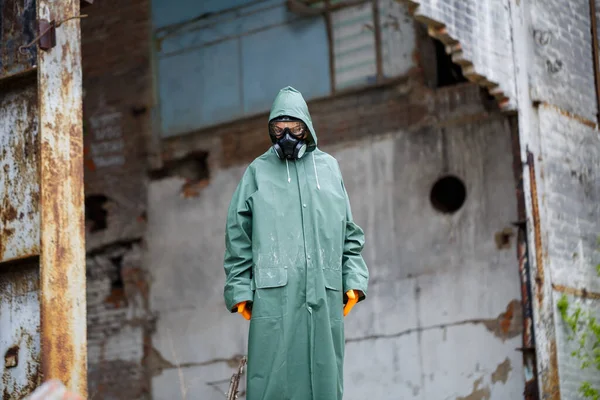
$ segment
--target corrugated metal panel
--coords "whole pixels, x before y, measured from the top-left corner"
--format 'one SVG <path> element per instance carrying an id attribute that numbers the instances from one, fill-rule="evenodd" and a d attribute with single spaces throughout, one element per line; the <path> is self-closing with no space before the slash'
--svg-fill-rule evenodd
<path id="1" fill-rule="evenodd" d="M 35 21 L 36 9 L 34 0 L 26 0 L 22 1 L 10 0 L 0 0 L 0 79 L 13 75 L 20 74 L 32 69 L 35 64 L 37 50 L 37 46 L 32 46 L 19 53 L 19 47 L 30 42 L 35 36 Z"/>
<path id="2" fill-rule="evenodd" d="M 0 392 L 5 400 L 21 399 L 31 392 L 41 383 L 42 377 L 41 370 L 40 337 L 39 268 L 39 264 L 36 257 L 35 261 L 8 268 L 4 267 L 0 277 L 0 354 L 4 356 L 4 360 L 0 366 L 2 373 L 2 379 L 0 379 Z"/>
<path id="3" fill-rule="evenodd" d="M 39 254 L 39 199 L 37 139 L 38 135 L 37 104 L 35 85 L 30 85 L 23 88 L 14 88 L 10 90 L 5 90 L 0 99 L 0 148 L 1 154 L 0 169 L 0 262 Z"/>
<path id="4" fill-rule="evenodd" d="M 332 13 L 332 24 L 334 48 L 335 84 L 337 90 L 353 86 L 358 86 L 375 82 L 377 73 L 373 13 L 372 4 L 366 3 L 361 5 L 342 9 Z"/>
<path id="5" fill-rule="evenodd" d="M 395 0 L 379 0 L 379 11 L 381 24 L 383 73 L 384 77 L 389 78 L 400 76 L 409 72 L 409 70 L 415 66 L 415 62 L 413 58 L 413 53 L 416 47 L 416 38 L 414 25 L 414 21 L 410 15 L 406 5 Z"/>
<path id="6" fill-rule="evenodd" d="M 330 95 L 330 83 L 327 34 L 324 17 L 303 17 L 289 12 L 284 0 L 245 2 L 242 7 L 189 18 L 187 22 L 162 28 L 155 32 L 157 50 L 158 80 L 158 92 L 160 107 L 161 133 L 163 137 L 178 135 L 260 112 L 267 112 L 279 88 L 289 85 L 296 86 L 308 99 Z M 153 10 L 160 9 L 163 0 L 155 0 Z"/>

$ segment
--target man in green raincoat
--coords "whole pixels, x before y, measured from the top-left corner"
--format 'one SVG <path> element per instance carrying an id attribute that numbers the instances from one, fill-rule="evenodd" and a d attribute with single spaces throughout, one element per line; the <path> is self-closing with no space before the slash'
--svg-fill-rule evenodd
<path id="1" fill-rule="evenodd" d="M 366 298 L 369 272 L 361 254 L 364 244 L 364 232 L 353 221 L 350 205 L 338 163 L 333 157 L 317 148 L 317 136 L 305 101 L 299 91 L 287 86 L 279 92 L 271 108 L 268 127 L 273 146 L 248 166 L 232 198 L 227 217 L 224 266 L 226 275 L 224 294 L 227 310 L 240 313 L 250 321 L 248 351 L 247 400 L 341 400 L 343 391 L 344 326 L 343 318 L 357 302 Z"/>

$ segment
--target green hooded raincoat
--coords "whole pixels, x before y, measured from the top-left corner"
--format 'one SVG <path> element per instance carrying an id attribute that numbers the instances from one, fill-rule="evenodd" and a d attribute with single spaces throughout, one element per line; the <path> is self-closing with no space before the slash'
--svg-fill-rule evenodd
<path id="1" fill-rule="evenodd" d="M 342 400 L 343 386 L 344 330 L 343 313 L 344 293 L 352 288 L 367 293 L 368 269 L 361 255 L 364 243 L 364 232 L 353 221 L 349 202 L 337 160 L 317 148 L 317 138 L 305 100 L 297 90 L 287 86 L 279 92 L 273 104 L 269 119 L 284 115 L 295 117 L 304 121 L 311 133 L 307 152 L 300 160 L 287 162 L 278 158 L 272 148 L 249 164 L 234 194 L 229 209 L 226 228 L 226 249 L 224 263 L 226 278 L 224 293 L 227 308 L 234 313 L 239 302 L 246 301 L 252 306 L 248 345 L 247 400 Z"/>

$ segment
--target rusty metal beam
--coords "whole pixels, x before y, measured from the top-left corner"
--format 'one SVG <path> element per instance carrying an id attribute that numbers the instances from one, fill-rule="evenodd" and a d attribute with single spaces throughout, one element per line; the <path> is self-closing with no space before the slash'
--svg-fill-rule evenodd
<path id="1" fill-rule="evenodd" d="M 588 299 L 600 300 L 600 293 L 596 292 L 589 291 L 584 288 L 583 289 L 566 286 L 564 285 L 552 284 L 552 288 L 556 291 L 562 293 L 571 295 L 577 297 Z"/>
<path id="2" fill-rule="evenodd" d="M 544 255 L 541 230 L 541 223 L 535 162 L 534 154 L 526 148 L 527 165 L 529 170 L 529 186 L 531 202 L 530 212 L 533 226 L 532 228 L 534 237 L 533 242 L 536 266 L 535 282 L 534 286 L 535 290 L 535 302 L 532 301 L 535 308 L 541 316 L 537 318 L 541 323 L 535 324 L 543 330 L 546 336 L 544 344 L 539 346 L 544 346 L 544 351 L 548 355 L 542 360 L 545 365 L 540 369 L 539 386 L 545 400 L 557 400 L 561 399 L 558 372 L 558 359 L 556 342 L 554 332 L 553 312 L 549 310 L 553 307 L 551 298 L 546 298 L 545 293 L 550 293 L 550 289 L 549 284 L 546 280 L 544 265 Z"/>
<path id="3" fill-rule="evenodd" d="M 519 222 L 515 223 L 518 229 L 517 242 L 517 256 L 521 288 L 521 298 L 523 317 L 522 346 L 521 350 L 525 381 L 524 400 L 539 400 L 539 393 L 537 375 L 537 360 L 535 344 L 535 332 L 532 300 L 531 275 L 528 246 L 525 199 L 523 185 L 523 165 L 521 157 L 521 150 L 519 137 L 518 116 L 512 116 L 508 119 L 511 132 L 513 160 L 513 172 L 516 185 L 517 207 L 517 214 Z"/>
<path id="4" fill-rule="evenodd" d="M 41 218 L 40 267 L 42 371 L 45 379 L 59 379 L 71 390 L 87 396 L 87 372 L 86 341 L 84 215 L 82 121 L 82 89 L 80 19 L 70 19 L 56 30 L 56 46 L 46 51 L 38 50 L 38 98 L 39 110 Z M 61 1 L 39 0 L 37 4 L 38 19 L 45 19 L 49 21 L 63 21 L 79 15 L 80 0 Z"/>
<path id="5" fill-rule="evenodd" d="M 529 172 L 529 180 L 531 195 L 531 201 L 533 224 L 536 264 L 536 298 L 539 308 L 542 304 L 544 299 L 543 294 L 545 279 L 544 261 L 543 254 L 539 209 L 537 185 L 535 171 L 535 162 L 533 154 L 528 151 L 527 154 L 527 161 Z"/>

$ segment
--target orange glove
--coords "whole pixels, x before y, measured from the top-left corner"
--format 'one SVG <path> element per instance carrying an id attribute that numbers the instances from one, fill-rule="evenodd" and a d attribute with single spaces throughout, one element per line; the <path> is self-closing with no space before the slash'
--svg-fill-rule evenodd
<path id="1" fill-rule="evenodd" d="M 243 315 L 242 316 L 247 320 L 250 320 L 251 318 L 251 312 L 248 308 L 247 310 L 246 307 L 247 302 L 245 301 L 241 302 L 236 305 L 238 314 L 239 313 Z"/>
<path id="2" fill-rule="evenodd" d="M 360 293 L 360 291 L 356 290 L 348 290 L 346 293 L 348 300 L 345 306 L 344 305 L 343 315 L 346 316 L 351 310 L 358 301 Z"/>

